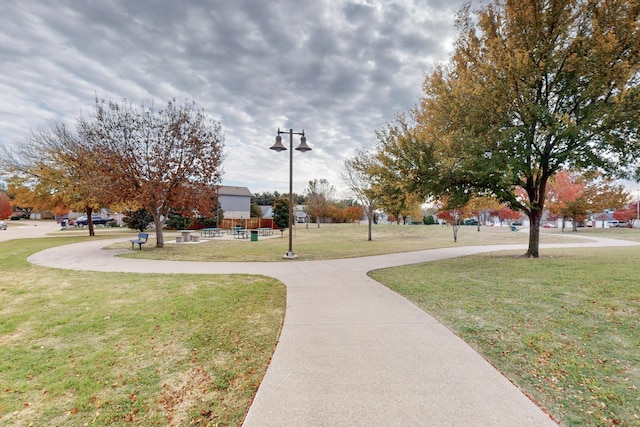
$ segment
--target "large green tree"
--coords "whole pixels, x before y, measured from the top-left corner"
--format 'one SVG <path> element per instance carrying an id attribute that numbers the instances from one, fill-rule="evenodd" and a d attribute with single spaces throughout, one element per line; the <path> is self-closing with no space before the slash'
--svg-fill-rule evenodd
<path id="1" fill-rule="evenodd" d="M 427 76 L 424 85 L 425 95 L 414 115 L 425 149 L 425 164 L 418 164 L 413 170 L 423 170 L 420 184 L 425 192 L 433 191 L 451 198 L 469 198 L 476 194 L 492 194 L 512 208 L 523 212 L 530 218 L 530 237 L 526 256 L 538 258 L 540 221 L 544 207 L 548 180 L 565 166 L 582 170 L 601 170 L 611 174 L 619 174 L 628 166 L 637 167 L 636 159 L 640 152 L 638 129 L 640 121 L 640 2 L 632 0 L 499 0 L 482 8 L 473 15 L 468 6 L 461 10 L 457 22 L 459 33 L 450 62 L 437 68 Z"/>
<path id="2" fill-rule="evenodd" d="M 371 177 L 380 208 L 395 217 L 398 222 L 400 216 L 408 215 L 415 210 L 415 206 L 423 203 L 430 198 L 438 198 L 443 192 L 435 189 L 436 182 L 449 182 L 437 178 L 439 174 L 433 143 L 427 139 L 415 121 L 415 116 L 411 115 L 399 115 L 394 122 L 389 124 L 386 128 L 376 131 L 378 144 L 374 159 L 367 169 L 368 173 Z"/>
<path id="3" fill-rule="evenodd" d="M 274 193 L 269 192 L 257 193 L 252 194 L 252 202 L 254 202 L 261 206 L 272 206 L 275 200 L 281 197 L 288 197 L 288 193 L 281 194 L 277 191 L 272 192 Z M 293 199 L 295 204 L 304 204 L 304 196 L 293 193 Z"/>
<path id="4" fill-rule="evenodd" d="M 274 200 L 273 205 L 273 219 L 277 227 L 282 230 L 289 228 L 289 201 L 287 197 L 279 197 Z"/>

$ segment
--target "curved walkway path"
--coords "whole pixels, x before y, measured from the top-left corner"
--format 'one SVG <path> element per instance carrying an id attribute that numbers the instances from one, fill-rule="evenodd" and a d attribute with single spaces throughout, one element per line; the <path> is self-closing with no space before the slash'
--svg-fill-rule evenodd
<path id="1" fill-rule="evenodd" d="M 52 248 L 30 256 L 29 262 L 48 267 L 81 270 L 142 273 L 261 274 L 276 278 L 287 286 L 287 309 L 280 338 L 265 376 L 244 422 L 245 426 L 405 426 L 432 425 L 465 426 L 552 426 L 557 425 L 518 389 L 461 339 L 409 301 L 369 278 L 366 272 L 376 269 L 501 250 L 526 250 L 524 245 L 459 247 L 343 260 L 233 263 L 138 260 L 113 256 L 126 250 L 104 250 L 100 248 L 119 240 L 100 240 Z M 634 245 L 638 243 L 608 239 L 589 239 L 582 243 L 541 245 L 541 248 L 559 248 Z"/>

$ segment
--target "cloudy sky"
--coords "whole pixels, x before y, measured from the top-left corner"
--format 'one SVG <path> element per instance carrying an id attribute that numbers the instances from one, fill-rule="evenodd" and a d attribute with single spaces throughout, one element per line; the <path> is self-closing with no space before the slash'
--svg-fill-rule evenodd
<path id="1" fill-rule="evenodd" d="M 246 186 L 253 192 L 288 191 L 288 154 L 270 150 L 278 128 L 305 132 L 312 152 L 294 152 L 294 192 L 302 192 L 310 179 L 325 178 L 340 190 L 343 186 L 337 174 L 345 158 L 358 149 L 375 147 L 374 131 L 418 102 L 425 74 L 434 64 L 447 60 L 455 36 L 454 16 L 464 0 L 59 0 L 1 0 L 0 5 L 0 145 L 14 143 L 55 117 L 72 122 L 78 114 L 91 112 L 95 96 L 108 100 L 161 105 L 169 99 L 192 100 L 220 123 L 226 139 L 223 184 Z"/>

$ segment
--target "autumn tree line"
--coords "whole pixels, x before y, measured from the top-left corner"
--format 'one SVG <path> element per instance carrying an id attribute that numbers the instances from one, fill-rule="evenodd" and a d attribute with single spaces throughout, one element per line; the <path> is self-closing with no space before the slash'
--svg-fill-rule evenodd
<path id="1" fill-rule="evenodd" d="M 78 116 L 72 126 L 58 120 L 50 122 L 46 127 L 33 131 L 11 151 L 4 149 L 0 159 L 3 169 L 11 174 L 7 184 L 15 190 L 24 192 L 22 201 L 32 206 L 47 207 L 57 213 L 65 213 L 71 210 L 85 212 L 89 221 L 89 233 L 93 235 L 93 226 L 90 219 L 93 212 L 103 207 L 117 207 L 121 212 L 144 209 L 154 221 L 158 248 L 164 246 L 163 225 L 171 212 L 209 216 L 217 210 L 216 185 L 221 178 L 224 140 L 219 123 L 209 118 L 191 102 L 170 101 L 160 108 L 153 105 L 135 106 L 126 100 L 119 103 L 96 100 L 92 113 Z"/>
<path id="2" fill-rule="evenodd" d="M 640 180 L 640 2 L 633 0 L 496 0 L 472 10 L 470 2 L 461 8 L 456 19 L 457 36 L 450 58 L 427 72 L 418 104 L 375 132 L 376 146 L 346 159 L 339 174 L 368 220 L 369 241 L 375 214 L 380 208 L 396 218 L 428 201 L 447 216 L 472 215 L 488 207 L 525 214 L 529 220 L 529 242 L 525 257 L 538 257 L 542 215 L 547 210 L 575 219 L 602 208 L 623 208 L 629 196 L 612 181 L 621 178 Z M 9 169 L 35 189 L 35 197 L 47 197 L 57 206 L 86 212 L 88 217 L 97 207 L 120 205 L 130 209 L 143 208 L 153 214 L 159 246 L 163 246 L 161 224 L 171 209 L 207 215 L 217 207 L 213 191 L 220 178 L 223 142 L 220 126 L 192 104 L 170 101 L 163 108 L 97 101 L 93 113 L 79 117 L 72 129 L 57 121 L 47 128 L 33 133 L 17 152 L 0 155 L 3 169 Z M 311 182 L 304 200 L 312 216 L 326 215 L 328 183 L 316 180 Z"/>
<path id="3" fill-rule="evenodd" d="M 89 233 L 94 236 L 91 214 L 106 206 L 128 214 L 136 223 L 132 228 L 143 229 L 150 221 L 155 225 L 157 247 L 164 247 L 163 227 L 169 221 L 180 223 L 194 218 L 203 223 L 220 218 L 216 189 L 221 179 L 224 141 L 219 123 L 210 119 L 192 102 L 170 101 L 160 109 L 155 106 L 135 106 L 126 100 L 119 103 L 97 100 L 91 114 L 80 115 L 71 126 L 57 120 L 31 133 L 11 150 L 4 148 L 0 154 L 0 162 L 8 183 L 6 191 L 0 192 L 0 212 L 3 218 L 12 216 L 12 204 L 20 206 L 29 215 L 36 210 L 49 210 L 60 217 L 72 210 L 86 213 Z M 335 190 L 325 179 L 309 181 L 304 196 L 295 196 L 295 202 L 305 203 L 310 219 L 320 224 L 321 217 L 336 222 L 353 222 L 362 218 L 362 209 L 349 201 L 333 201 Z M 255 196 L 251 210 L 252 216 L 261 216 L 258 204 L 285 203 L 285 213 L 276 218 L 284 229 L 288 226 L 288 199 L 276 192 L 266 201 L 267 193 Z"/>
<path id="4" fill-rule="evenodd" d="M 376 204 L 396 205 L 398 210 L 415 202 L 430 201 L 455 219 L 465 212 L 472 214 L 487 205 L 495 204 L 526 215 L 529 220 L 529 242 L 526 257 L 538 257 L 541 220 L 544 212 L 549 209 L 564 217 L 578 218 L 603 208 L 623 208 L 629 197 L 613 180 L 623 178 L 639 181 L 640 175 L 640 138 L 640 2 L 633 0 L 498 0 L 472 11 L 469 3 L 459 11 L 456 19 L 457 37 L 450 59 L 427 73 L 420 102 L 376 132 L 377 146 L 372 150 L 359 152 L 345 162 L 344 177 L 367 210 L 375 209 Z"/>
<path id="5" fill-rule="evenodd" d="M 319 229 L 321 222 L 344 223 L 353 223 L 362 220 L 364 211 L 356 199 L 343 199 L 339 200 L 335 199 L 336 189 L 325 178 L 310 180 L 304 190 L 304 195 L 293 194 L 294 205 L 301 205 L 305 216 L 302 220 L 306 222 L 314 222 Z M 256 206 L 251 210 L 256 212 L 255 216 L 260 216 L 261 212 L 258 206 L 272 206 L 275 224 L 281 228 L 288 228 L 289 206 L 288 194 L 281 194 L 277 192 L 266 192 L 254 194 L 252 198 L 252 205 Z"/>
<path id="6" fill-rule="evenodd" d="M 220 218 L 220 207 L 217 200 L 216 188 L 221 178 L 224 141 L 219 123 L 210 119 L 192 102 L 170 101 L 160 109 L 155 106 L 136 106 L 126 101 L 115 103 L 96 99 L 94 109 L 90 114 L 80 115 L 71 126 L 57 120 L 40 129 L 33 131 L 14 149 L 3 148 L 0 158 L 8 183 L 7 191 L 12 197 L 14 204 L 27 209 L 27 216 L 35 210 L 49 210 L 60 216 L 72 210 L 86 213 L 90 235 L 94 235 L 92 213 L 106 206 L 128 214 L 136 224 L 133 228 L 143 229 L 148 222 L 154 223 L 157 247 L 164 247 L 163 227 L 169 221 L 178 222 L 195 218 L 203 223 Z M 322 218 L 337 222 L 352 222 L 361 219 L 363 210 L 351 201 L 334 202 L 335 189 L 325 179 L 309 181 L 304 197 L 295 196 L 296 202 L 305 204 L 310 220 L 319 223 Z M 268 194 L 257 195 L 251 208 L 252 216 L 262 215 L 256 204 L 286 204 L 285 213 L 275 217 L 284 229 L 288 226 L 288 199 L 276 192 L 270 200 L 263 200 Z M 0 207 L 3 218 L 11 215 L 11 202 L 5 192 L 0 192 Z"/>

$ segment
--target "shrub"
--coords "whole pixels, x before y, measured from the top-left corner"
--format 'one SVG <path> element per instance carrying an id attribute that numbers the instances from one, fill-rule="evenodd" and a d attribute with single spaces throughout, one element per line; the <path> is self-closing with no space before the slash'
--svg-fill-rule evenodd
<path id="1" fill-rule="evenodd" d="M 124 217 L 123 220 L 124 224 L 129 228 L 137 230 L 143 232 L 153 221 L 153 217 L 150 212 L 144 209 L 138 209 L 138 210 Z"/>
<path id="2" fill-rule="evenodd" d="M 176 213 L 170 213 L 166 222 L 167 227 L 176 229 L 177 230 L 185 230 L 189 228 L 193 223 L 193 219 L 190 217 L 186 217 Z"/>

